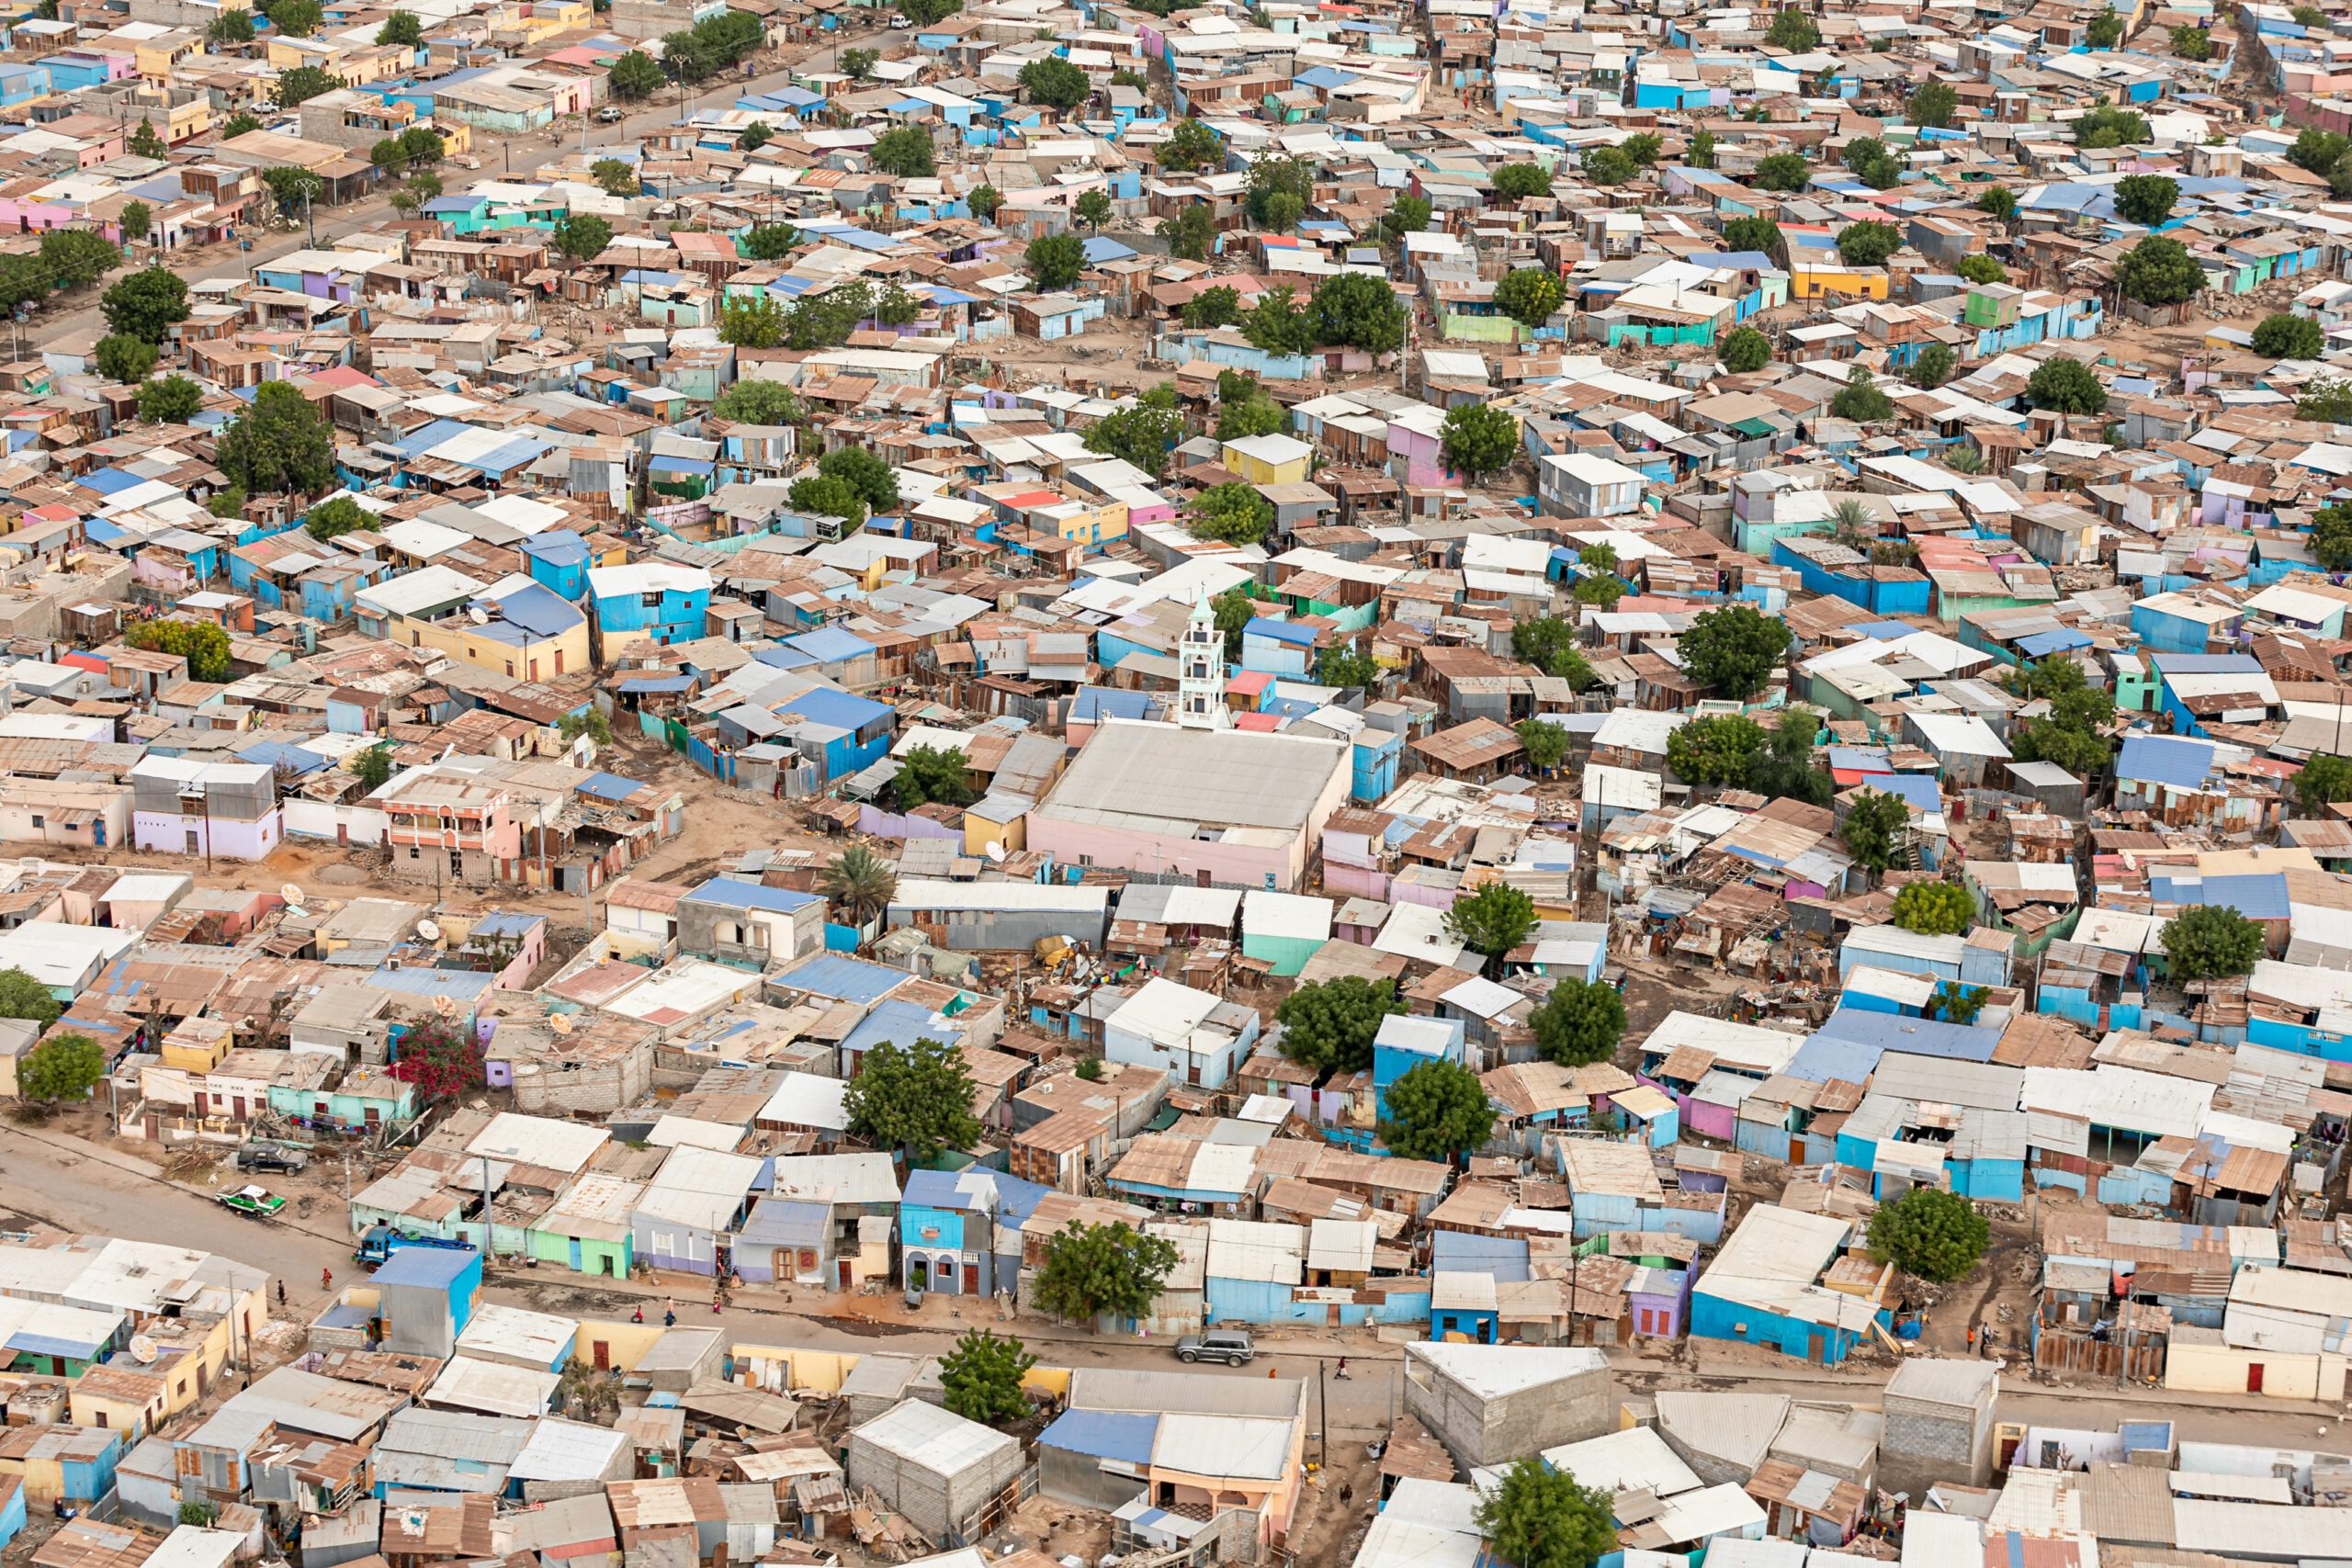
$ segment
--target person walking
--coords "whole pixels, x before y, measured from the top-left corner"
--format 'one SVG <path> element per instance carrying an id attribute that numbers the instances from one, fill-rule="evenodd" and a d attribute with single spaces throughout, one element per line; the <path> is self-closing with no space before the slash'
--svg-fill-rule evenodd
<path id="1" fill-rule="evenodd" d="M 676 1321 L 674 1311 L 669 1308 L 665 1307 L 663 1318 L 665 1327 L 673 1326 Z"/>
<path id="2" fill-rule="evenodd" d="M 641 1303 L 633 1310 L 631 1322 L 635 1324 L 643 1324 L 643 1313 Z"/>
<path id="3" fill-rule="evenodd" d="M 277 1281 L 277 1292 L 278 1304 L 282 1308 L 287 1304 L 287 1292 L 285 1282 L 282 1278 Z"/>
<path id="4" fill-rule="evenodd" d="M 322 1268 L 322 1291 L 332 1289 L 332 1279 L 331 1272 L 328 1269 Z"/>

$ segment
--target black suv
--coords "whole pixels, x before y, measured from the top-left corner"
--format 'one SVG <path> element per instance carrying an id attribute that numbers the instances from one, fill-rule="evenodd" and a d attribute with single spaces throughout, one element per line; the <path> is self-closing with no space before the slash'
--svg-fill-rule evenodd
<path id="1" fill-rule="evenodd" d="M 306 1168 L 308 1156 L 304 1152 L 271 1143 L 250 1143 L 241 1146 L 237 1152 L 237 1168 L 243 1171 L 300 1172 Z"/>

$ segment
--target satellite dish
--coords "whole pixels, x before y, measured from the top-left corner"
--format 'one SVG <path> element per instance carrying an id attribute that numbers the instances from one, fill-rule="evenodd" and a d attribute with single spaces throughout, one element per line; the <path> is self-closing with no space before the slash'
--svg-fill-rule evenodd
<path id="1" fill-rule="evenodd" d="M 279 891 L 282 897 L 289 903 L 299 903 L 304 897 L 303 890 L 297 885 L 289 883 L 282 886 Z"/>
<path id="2" fill-rule="evenodd" d="M 454 999 L 446 994 L 436 994 L 432 999 L 432 1004 L 437 1014 L 446 1017 L 453 1015 L 455 1010 Z"/>
<path id="3" fill-rule="evenodd" d="M 420 938 L 429 942 L 437 942 L 442 935 L 440 930 L 435 922 L 428 919 L 419 922 L 415 929 L 415 934 Z"/>
<path id="4" fill-rule="evenodd" d="M 469 621 L 478 626 L 486 625 L 490 617 L 486 612 L 478 606 L 469 607 L 468 614 Z"/>
<path id="5" fill-rule="evenodd" d="M 548 1016 L 548 1026 L 551 1032 L 559 1035 L 567 1035 L 573 1027 L 571 1015 L 563 1013 L 556 1013 Z"/>
<path id="6" fill-rule="evenodd" d="M 984 854 L 992 862 L 1002 862 L 1005 858 L 1005 852 L 1000 841 L 990 840 L 984 845 Z"/>
<path id="7" fill-rule="evenodd" d="M 158 1345 L 151 1338 L 143 1335 L 134 1335 L 130 1341 L 130 1349 L 134 1359 L 142 1365 L 150 1365 L 156 1361 L 160 1354 Z"/>

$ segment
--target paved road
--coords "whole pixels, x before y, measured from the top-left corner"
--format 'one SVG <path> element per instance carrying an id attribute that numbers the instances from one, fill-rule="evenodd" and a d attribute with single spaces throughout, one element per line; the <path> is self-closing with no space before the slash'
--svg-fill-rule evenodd
<path id="1" fill-rule="evenodd" d="M 276 1224 L 240 1220 L 207 1199 L 164 1180 L 136 1156 L 49 1132 L 13 1129 L 0 1145 L 0 1216 L 17 1216 L 62 1228 L 203 1247 L 269 1270 L 288 1284 L 288 1314 L 305 1320 L 324 1303 L 318 1270 L 329 1268 L 340 1285 L 357 1278 L 340 1213 L 315 1207 L 311 1214 Z M 799 1292 L 789 1303 L 769 1292 L 746 1292 L 724 1315 L 709 1313 L 707 1286 L 679 1287 L 673 1298 L 682 1324 L 715 1324 L 741 1340 L 770 1338 L 814 1349 L 941 1354 L 967 1328 L 998 1325 L 990 1303 L 933 1295 L 910 1325 L 891 1302 Z M 2283 1445 L 2319 1438 L 2319 1426 L 2337 1429 L 2345 1416 L 2333 1406 L 2093 1385 L 2052 1389 L 2011 1380 L 2001 1399 L 2002 1419 L 2068 1427 L 2110 1428 L 2126 1408 L 2133 1419 L 2173 1419 L 2190 1439 Z M 1382 1430 L 1400 1398 L 1400 1348 L 1356 1337 L 1269 1329 L 1259 1336 L 1260 1359 L 1244 1369 L 1200 1368 L 1214 1376 L 1317 1378 L 1329 1416 L 1312 1404 L 1316 1423 L 1340 1436 Z M 1875 1403 L 1884 1369 L 1825 1370 L 1744 1365 L 1707 1345 L 1696 1369 L 1612 1351 L 1622 1393 L 1641 1395 L 1664 1387 L 1692 1387 Z M 640 1304 L 657 1317 L 664 1299 L 660 1289 L 502 1265 L 485 1286 L 488 1300 L 573 1315 L 622 1316 Z M 1024 1314 L 1013 1328 L 1045 1361 L 1083 1367 L 1166 1367 L 1170 1351 L 1166 1340 L 1104 1339 Z M 1352 1373 L 1344 1382 L 1329 1377 L 1343 1355 Z M 884 1320 L 861 1320 L 861 1305 Z"/>

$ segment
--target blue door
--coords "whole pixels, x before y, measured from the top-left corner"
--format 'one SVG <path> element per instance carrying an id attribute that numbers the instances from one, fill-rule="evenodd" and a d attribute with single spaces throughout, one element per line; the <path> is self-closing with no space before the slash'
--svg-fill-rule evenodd
<path id="1" fill-rule="evenodd" d="M 573 1271 L 581 1271 L 582 1267 L 582 1256 L 581 1240 L 575 1236 L 568 1239 L 569 1265 Z"/>

